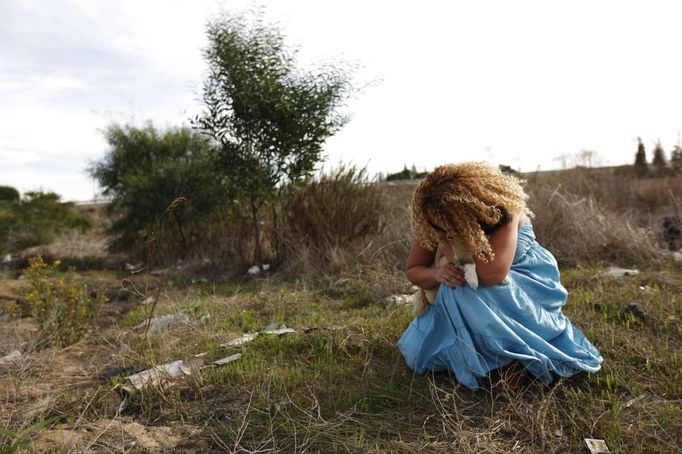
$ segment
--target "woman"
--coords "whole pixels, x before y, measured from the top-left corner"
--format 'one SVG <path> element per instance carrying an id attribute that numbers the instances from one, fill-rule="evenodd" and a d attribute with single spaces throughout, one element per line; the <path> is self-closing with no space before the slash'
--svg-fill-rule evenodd
<path id="1" fill-rule="evenodd" d="M 411 248 L 406 267 L 406 274 L 410 282 L 424 289 L 439 287 L 435 302 L 413 321 L 399 341 L 398 346 L 410 367 L 420 374 L 430 371 L 451 370 L 461 383 L 473 390 L 479 387 L 478 378 L 489 376 L 489 372 L 517 361 L 531 374 L 549 384 L 555 375 L 566 377 L 581 371 L 594 372 L 599 371 L 602 360 L 600 353 L 562 313 L 560 308 L 566 303 L 567 293 L 561 284 L 556 259 L 536 242 L 526 205 L 527 197 L 518 180 L 480 162 L 439 166 L 425 178 L 415 193 L 413 208 L 413 220 L 416 236 Z M 473 254 L 479 283 L 477 290 L 467 286 L 460 269 L 451 263 L 440 266 L 434 265 L 435 250 L 439 243 L 448 244 L 447 239 L 456 240 Z"/>

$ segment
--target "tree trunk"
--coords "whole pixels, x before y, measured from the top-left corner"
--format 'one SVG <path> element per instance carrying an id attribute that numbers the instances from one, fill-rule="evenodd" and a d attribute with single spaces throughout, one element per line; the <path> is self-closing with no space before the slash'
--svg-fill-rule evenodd
<path id="1" fill-rule="evenodd" d="M 262 272 L 262 253 L 260 239 L 260 228 L 258 220 L 258 206 L 257 208 L 255 197 L 251 195 L 250 199 L 251 205 L 251 215 L 253 223 L 253 227 L 254 239 L 255 242 L 254 247 L 254 257 L 255 263 L 259 268 Z"/>

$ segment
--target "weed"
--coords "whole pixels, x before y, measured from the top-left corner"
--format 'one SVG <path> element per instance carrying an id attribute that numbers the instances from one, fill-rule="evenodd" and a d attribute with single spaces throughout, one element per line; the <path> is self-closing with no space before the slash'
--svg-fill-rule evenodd
<path id="1" fill-rule="evenodd" d="M 87 286 L 78 283 L 68 272 L 62 275 L 58 274 L 59 261 L 48 264 L 39 256 L 29 261 L 29 267 L 24 270 L 27 285 L 22 289 L 22 298 L 29 308 L 39 325 L 41 333 L 41 344 L 46 345 L 65 346 L 75 343 L 92 325 L 98 316 L 100 308 L 107 300 L 103 291 L 98 291 L 95 297 L 90 297 L 87 290 Z"/>

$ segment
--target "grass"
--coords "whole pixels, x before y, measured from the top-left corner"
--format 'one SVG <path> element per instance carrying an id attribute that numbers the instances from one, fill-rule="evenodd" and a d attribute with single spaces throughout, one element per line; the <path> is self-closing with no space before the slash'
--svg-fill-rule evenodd
<path id="1" fill-rule="evenodd" d="M 0 369 L 2 417 L 0 424 L 13 434 L 42 420 L 57 417 L 61 421 L 58 427 L 27 433 L 37 450 L 49 446 L 50 434 L 58 429 L 79 435 L 77 450 L 128 450 L 134 441 L 151 451 L 165 442 L 154 433 L 170 427 L 187 435 L 172 447 L 237 452 L 416 452 L 583 452 L 585 437 L 605 439 L 612 453 L 678 451 L 682 442 L 682 283 L 680 265 L 666 264 L 662 268 L 642 271 L 641 275 L 617 279 L 598 275 L 602 269 L 590 267 L 564 270 L 563 281 L 571 295 L 564 312 L 599 347 L 606 361 L 598 374 L 561 380 L 551 386 L 533 382 L 517 388 L 471 392 L 446 373 L 416 376 L 407 368 L 394 344 L 411 320 L 410 307 L 379 304 L 351 293 L 271 280 L 255 280 L 245 284 L 164 285 L 155 313 L 186 313 L 192 322 L 150 338 L 131 329 L 148 314 L 149 307 L 133 308 L 106 330 L 90 332 L 88 338 L 67 349 L 42 351 L 29 354 L 24 363 Z M 167 388 L 128 394 L 117 388 L 121 375 L 109 382 L 99 380 L 105 368 L 116 366 L 150 366 L 203 353 L 205 364 L 237 352 L 244 354 L 240 360 L 223 366 L 202 368 L 200 372 Z M 252 342 L 236 348 L 221 345 L 243 333 L 263 330 L 270 322 L 284 323 L 298 332 L 281 336 L 260 335 Z M 640 303 L 647 312 L 642 316 L 627 310 L 629 303 Z M 50 404 L 37 409 L 27 403 L 46 398 Z M 139 426 L 148 432 L 146 442 L 132 429 Z M 14 442 L 7 437 L 0 440 L 2 450 Z M 206 323 L 197 322 L 205 313 L 211 316 Z"/>

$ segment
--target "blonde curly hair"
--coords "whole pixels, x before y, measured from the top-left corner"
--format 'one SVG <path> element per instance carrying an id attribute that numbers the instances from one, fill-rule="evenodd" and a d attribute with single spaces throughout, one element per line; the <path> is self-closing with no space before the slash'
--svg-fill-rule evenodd
<path id="1" fill-rule="evenodd" d="M 507 222 L 513 217 L 532 215 L 526 205 L 527 196 L 521 185 L 521 181 L 515 177 L 503 174 L 495 168 L 485 163 L 471 162 L 472 163 L 450 164 L 439 166 L 426 176 L 415 192 L 413 205 L 412 220 L 416 236 L 422 246 L 433 251 L 439 242 L 439 231 L 444 231 L 459 241 L 476 257 L 485 262 L 493 261 L 494 256 L 486 234 L 486 228 Z"/>

